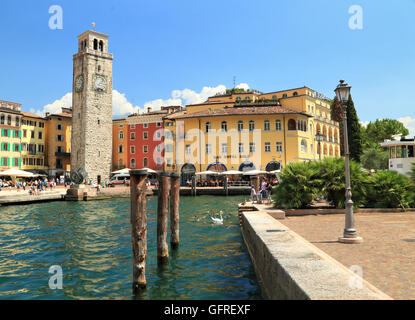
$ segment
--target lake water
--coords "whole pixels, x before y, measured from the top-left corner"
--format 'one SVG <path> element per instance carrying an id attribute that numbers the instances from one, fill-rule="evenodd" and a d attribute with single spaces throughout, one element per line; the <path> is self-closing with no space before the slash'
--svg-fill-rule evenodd
<path id="1" fill-rule="evenodd" d="M 147 204 L 148 225 L 147 288 L 140 296 L 132 297 L 132 258 L 129 198 L 82 202 L 52 202 L 18 206 L 0 207 L 0 299 L 202 299 L 261 299 L 261 294 L 252 265 L 241 236 L 237 212 L 237 204 L 243 201 L 243 196 L 227 197 L 201 196 L 197 197 L 182 197 L 180 205 L 180 248 L 170 252 L 169 264 L 164 268 L 157 267 L 156 250 L 156 217 L 157 197 L 150 197 Z M 63 271 L 63 289 L 49 289 L 49 268 L 53 265 L 60 265 Z M 213 225 L 208 215 L 208 210 L 215 212 L 224 211 L 224 225 Z"/>

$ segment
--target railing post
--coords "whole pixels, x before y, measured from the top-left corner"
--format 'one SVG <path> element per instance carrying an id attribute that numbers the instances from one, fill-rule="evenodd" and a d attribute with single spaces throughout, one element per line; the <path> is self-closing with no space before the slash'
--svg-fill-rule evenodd
<path id="1" fill-rule="evenodd" d="M 131 209 L 130 213 L 131 217 L 132 235 L 133 263 L 133 293 L 135 294 L 140 290 L 146 288 L 146 280 L 145 271 L 147 251 L 147 226 L 146 203 L 146 193 L 147 189 L 146 186 L 147 170 L 130 170 L 130 175 Z"/>
<path id="2" fill-rule="evenodd" d="M 179 244 L 179 212 L 180 190 L 180 175 L 177 173 L 171 173 L 171 183 L 170 206 L 170 229 L 171 237 L 170 241 L 172 249 L 178 248 Z"/>
<path id="3" fill-rule="evenodd" d="M 158 177 L 159 181 L 158 199 L 157 218 L 157 258 L 159 264 L 163 264 L 168 261 L 169 255 L 168 251 L 167 238 L 168 215 L 169 209 L 169 204 L 170 174 L 166 172 L 161 172 Z"/>

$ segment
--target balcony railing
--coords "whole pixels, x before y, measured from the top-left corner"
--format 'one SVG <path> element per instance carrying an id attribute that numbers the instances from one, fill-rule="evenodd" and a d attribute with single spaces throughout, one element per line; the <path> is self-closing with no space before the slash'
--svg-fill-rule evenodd
<path id="1" fill-rule="evenodd" d="M 70 153 L 64 152 L 55 152 L 55 156 L 70 157 Z"/>

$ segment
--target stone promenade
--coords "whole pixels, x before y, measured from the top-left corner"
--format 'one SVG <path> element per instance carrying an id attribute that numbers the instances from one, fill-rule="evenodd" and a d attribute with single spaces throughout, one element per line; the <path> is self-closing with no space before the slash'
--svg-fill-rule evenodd
<path id="1" fill-rule="evenodd" d="M 343 232 L 345 216 L 341 214 L 329 215 L 317 215 L 289 217 L 279 221 L 334 258 L 348 268 L 354 265 L 360 266 L 363 271 L 363 278 L 390 296 L 395 299 L 415 299 L 415 211 L 405 213 L 359 213 L 355 215 L 356 228 L 359 236 L 363 237 L 364 242 L 360 244 L 342 244 L 336 241 Z"/>

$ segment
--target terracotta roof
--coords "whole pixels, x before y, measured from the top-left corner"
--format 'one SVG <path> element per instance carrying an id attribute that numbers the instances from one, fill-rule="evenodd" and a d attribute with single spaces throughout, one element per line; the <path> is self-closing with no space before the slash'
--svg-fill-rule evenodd
<path id="1" fill-rule="evenodd" d="M 172 114 L 165 117 L 165 119 L 171 120 L 178 119 L 206 117 L 232 116 L 233 115 L 261 115 L 284 114 L 300 114 L 308 117 L 312 117 L 305 113 L 293 110 L 279 106 L 256 106 L 254 107 L 234 107 L 219 109 L 209 109 L 196 112 L 188 113 L 185 111 Z"/>
<path id="2" fill-rule="evenodd" d="M 34 118 L 43 119 L 45 118 L 38 115 L 22 111 L 21 110 L 21 114 L 24 116 Z"/>
<path id="3" fill-rule="evenodd" d="M 68 117 L 72 118 L 72 114 L 68 113 L 57 113 L 49 115 L 52 116 L 59 116 Z"/>

